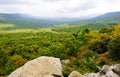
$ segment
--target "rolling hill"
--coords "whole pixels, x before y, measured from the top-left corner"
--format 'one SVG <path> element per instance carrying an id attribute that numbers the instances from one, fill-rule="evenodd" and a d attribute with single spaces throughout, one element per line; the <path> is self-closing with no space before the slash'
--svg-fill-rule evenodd
<path id="1" fill-rule="evenodd" d="M 106 13 L 102 15 L 92 18 L 84 20 L 78 21 L 76 22 L 79 23 L 106 23 L 110 25 L 115 25 L 120 22 L 120 12 L 108 12 L 110 13 Z"/>
<path id="2" fill-rule="evenodd" d="M 78 18 L 42 18 L 34 17 L 29 15 L 23 14 L 10 14 L 0 13 L 0 23 L 4 23 L 13 24 L 17 25 L 17 27 L 22 28 L 33 28 L 44 27 L 48 27 L 58 24 L 65 24 L 63 23 L 68 24 L 84 24 L 82 23 L 87 24 L 104 24 L 102 23 L 110 25 L 116 25 L 119 21 L 120 23 L 120 12 L 110 12 L 108 13 L 107 13 L 103 15 L 98 16 L 93 18 L 86 19 Z"/>
<path id="3" fill-rule="evenodd" d="M 32 28 L 42 27 L 46 27 L 54 25 L 56 22 L 51 21 L 53 20 L 44 19 L 36 18 L 29 15 L 21 14 L 8 14 L 0 13 L 0 23 L 14 24 L 21 28 L 24 27 L 25 29 L 25 27 L 29 28 L 33 27 Z"/>

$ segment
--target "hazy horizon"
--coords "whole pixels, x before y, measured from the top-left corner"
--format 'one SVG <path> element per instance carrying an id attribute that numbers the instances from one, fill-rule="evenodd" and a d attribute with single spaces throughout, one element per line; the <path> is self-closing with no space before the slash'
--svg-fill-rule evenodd
<path id="1" fill-rule="evenodd" d="M 0 13 L 11 13 L 11 14 L 15 13 L 26 14 L 38 17 L 42 17 L 55 18 L 59 18 L 57 17 L 62 18 L 62 17 L 65 18 L 77 18 L 81 17 L 82 18 L 86 18 L 86 17 L 88 18 L 93 17 L 104 14 L 105 13 L 111 12 L 120 11 L 120 4 L 119 6 L 120 0 L 103 0 L 99 1 L 93 0 L 86 0 L 82 1 L 78 0 L 9 0 L 11 1 L 5 0 L 1 0 L 0 3 Z"/>

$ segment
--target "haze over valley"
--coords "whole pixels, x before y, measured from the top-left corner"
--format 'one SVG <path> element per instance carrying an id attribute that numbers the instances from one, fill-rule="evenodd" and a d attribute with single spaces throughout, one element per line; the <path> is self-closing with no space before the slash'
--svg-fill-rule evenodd
<path id="1" fill-rule="evenodd" d="M 119 67 L 120 61 L 120 4 L 119 6 L 120 0 L 82 0 L 84 1 L 78 0 L 1 0 L 0 3 L 0 77 L 8 77 L 13 76 L 11 77 L 22 76 L 29 77 L 29 76 L 33 77 L 33 75 L 37 76 L 38 74 L 34 73 L 37 71 L 40 75 L 44 72 L 46 77 L 48 77 L 48 71 L 49 70 L 53 70 L 59 68 L 54 62 L 55 68 L 53 69 L 50 63 L 42 60 L 48 59 L 52 62 L 53 59 L 58 60 L 59 63 L 64 63 L 60 66 L 61 70 L 60 75 L 49 75 L 51 76 L 59 77 L 62 75 L 65 77 L 72 77 L 74 76 L 69 76 L 72 71 L 80 75 L 84 77 L 94 76 L 99 77 L 103 76 L 108 77 L 119 77 L 120 75 Z M 36 68 L 36 66 L 39 67 L 38 58 L 39 60 L 46 63 L 41 64 L 41 68 Z M 36 71 L 31 74 L 29 74 L 28 66 L 30 70 L 33 69 Z M 39 70 L 40 72 L 37 70 L 42 68 L 47 71 Z M 51 68 L 47 70 L 46 64 Z M 27 73 L 21 73 L 19 72 L 27 71 Z M 27 68 L 25 67 L 27 62 L 28 64 Z M 90 73 L 94 71 L 96 73 Z M 14 70 L 18 69 L 17 72 Z M 19 75 L 15 74 L 19 73 Z M 57 64 L 60 65 L 62 64 Z"/>

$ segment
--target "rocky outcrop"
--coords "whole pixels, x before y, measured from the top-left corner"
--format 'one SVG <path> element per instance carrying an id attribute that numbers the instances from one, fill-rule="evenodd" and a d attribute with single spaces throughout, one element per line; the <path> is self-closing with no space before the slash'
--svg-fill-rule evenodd
<path id="1" fill-rule="evenodd" d="M 74 71 L 67 77 L 120 77 L 120 64 L 115 64 L 117 65 L 113 65 L 111 66 L 105 65 L 101 68 L 99 72 L 95 73 L 90 73 L 83 75 L 76 71 Z"/>
<path id="2" fill-rule="evenodd" d="M 72 71 L 68 77 L 85 77 L 85 76 L 76 71 Z"/>
<path id="3" fill-rule="evenodd" d="M 62 77 L 62 69 L 61 65 L 60 60 L 59 58 L 50 57 L 42 56 L 44 57 L 40 57 L 36 59 L 32 60 L 28 62 L 23 66 L 19 68 L 10 74 L 8 77 Z"/>
<path id="4" fill-rule="evenodd" d="M 61 63 L 59 58 L 49 57 L 43 56 L 41 57 L 40 57 L 36 59 L 32 60 L 28 62 L 23 66 L 19 68 L 10 74 L 8 77 L 63 77 L 62 72 L 62 63 L 63 65 L 63 66 L 71 61 L 69 60 L 62 60 Z M 111 65 L 113 66 L 104 65 L 101 69 L 100 67 L 100 71 L 96 73 L 90 73 L 83 75 L 80 73 L 76 71 L 72 71 L 68 77 L 120 77 L 120 64 L 115 64 L 117 65 Z"/>
<path id="5" fill-rule="evenodd" d="M 89 77 L 120 77 L 120 64 L 115 64 L 117 65 L 107 66 L 109 65 L 104 65 L 100 70 L 98 73 L 93 73 L 87 74 L 84 76 Z"/>
<path id="6" fill-rule="evenodd" d="M 120 75 L 120 64 L 117 64 L 113 66 L 115 67 L 112 69 L 113 72 L 119 75 Z"/>

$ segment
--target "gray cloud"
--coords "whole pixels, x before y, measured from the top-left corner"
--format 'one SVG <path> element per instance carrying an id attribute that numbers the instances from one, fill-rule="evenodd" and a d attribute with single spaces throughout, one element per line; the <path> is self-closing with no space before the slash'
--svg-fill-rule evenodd
<path id="1" fill-rule="evenodd" d="M 0 4 L 4 5 L 5 4 L 14 4 L 21 3 L 21 1 L 19 0 L 0 0 Z"/>
<path id="2" fill-rule="evenodd" d="M 66 1 L 70 1 L 68 0 L 42 0 L 40 1 L 47 2 L 55 2 Z"/>
<path id="3" fill-rule="evenodd" d="M 113 3 L 119 2 L 119 0 L 106 0 L 106 2 Z"/>
<path id="4" fill-rule="evenodd" d="M 118 10 L 119 12 L 120 7 L 119 2 L 120 4 L 120 0 L 0 0 L 0 12 L 15 13 L 15 12 L 20 13 L 25 13 L 37 16 L 56 17 L 64 16 L 68 17 L 66 16 L 75 17 L 80 16 L 91 15 L 95 13 L 97 14 L 98 13 L 103 13 L 111 11 L 115 11 Z"/>
<path id="5" fill-rule="evenodd" d="M 0 5 L 0 13 L 19 13 L 20 12 L 20 8 L 19 10 L 18 7 L 15 5 Z"/>
<path id="6" fill-rule="evenodd" d="M 41 1 L 48 2 L 57 2 L 62 0 L 43 0 Z"/>
<path id="7" fill-rule="evenodd" d="M 74 12 L 87 10 L 94 8 L 98 7 L 97 6 L 97 3 L 92 1 L 86 1 L 86 2 L 75 7 L 69 7 L 65 6 L 64 8 L 59 10 L 59 12 Z"/>

